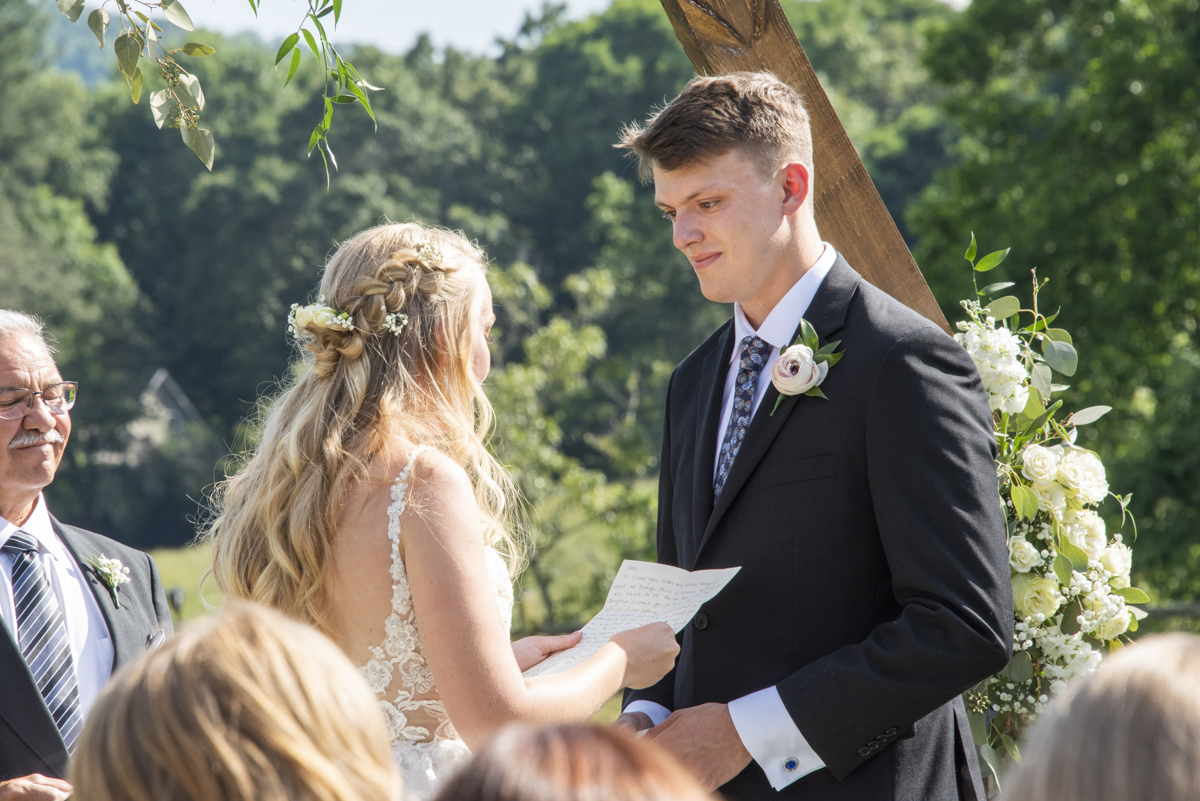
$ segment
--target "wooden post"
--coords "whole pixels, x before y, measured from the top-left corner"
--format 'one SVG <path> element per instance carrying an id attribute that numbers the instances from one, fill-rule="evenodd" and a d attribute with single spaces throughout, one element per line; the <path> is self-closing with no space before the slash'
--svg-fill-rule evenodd
<path id="1" fill-rule="evenodd" d="M 811 120 L 814 150 L 814 208 L 819 231 L 869 281 L 949 332 L 950 328 L 834 110 L 777 0 L 661 0 L 681 44 L 699 73 L 712 75 L 738 71 L 769 71 L 801 93 Z"/>

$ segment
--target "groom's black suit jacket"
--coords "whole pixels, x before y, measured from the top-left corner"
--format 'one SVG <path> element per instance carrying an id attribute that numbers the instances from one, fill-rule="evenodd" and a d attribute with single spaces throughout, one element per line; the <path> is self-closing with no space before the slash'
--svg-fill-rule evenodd
<path id="1" fill-rule="evenodd" d="M 74 559 L 82 568 L 88 560 L 102 555 L 120 560 L 130 571 L 130 581 L 119 588 L 120 608 L 115 605 L 108 589 L 90 569 L 82 569 L 104 619 L 114 648 L 113 671 L 141 656 L 161 629 L 167 635 L 173 631 L 171 615 L 155 563 L 150 556 L 95 533 L 63 524 L 52 519 L 55 531 Z M 69 758 L 64 742 L 16 642 L 7 626 L 0 622 L 0 781 L 36 773 L 62 779 L 67 779 Z"/>
<path id="2" fill-rule="evenodd" d="M 1013 614 L 1004 524 L 997 489 L 991 416 L 977 371 L 965 350 L 939 328 L 865 281 L 839 255 L 806 313 L 823 344 L 838 339 L 845 354 L 821 386 L 828 398 L 786 397 L 772 417 L 778 391 L 768 387 L 715 504 L 712 480 L 724 386 L 735 343 L 732 320 L 677 366 L 668 389 L 660 479 L 658 561 L 690 570 L 741 566 L 740 573 L 684 628 L 677 667 L 656 686 L 627 694 L 675 710 L 710 702 L 725 703 L 775 684 L 794 723 L 826 765 L 776 794 L 755 762 L 720 790 L 728 799 L 785 799 L 933 801 L 969 798 L 978 784 L 978 770 L 960 693 L 1006 665 L 1012 650 Z"/>

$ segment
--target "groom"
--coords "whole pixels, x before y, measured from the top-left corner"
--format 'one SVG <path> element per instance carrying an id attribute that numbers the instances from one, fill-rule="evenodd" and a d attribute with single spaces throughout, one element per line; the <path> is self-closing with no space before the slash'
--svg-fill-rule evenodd
<path id="1" fill-rule="evenodd" d="M 740 73 L 695 79 L 662 111 L 624 132 L 619 147 L 631 150 L 654 180 L 656 201 L 673 223 L 674 244 L 688 257 L 707 299 L 734 304 L 734 316 L 676 368 L 668 389 L 660 476 L 658 561 L 691 570 L 742 566 L 738 575 L 684 628 L 678 666 L 657 685 L 628 694 L 621 724 L 641 729 L 729 799 L 984 800 L 961 692 L 1007 665 L 1013 642 L 1012 602 L 1003 517 L 997 491 L 991 414 L 969 354 L 939 328 L 863 280 L 817 232 L 813 211 L 814 168 L 808 118 L 798 94 L 768 74 Z M 826 397 L 783 395 L 771 385 L 772 366 L 801 331 L 801 318 L 812 324 L 822 346 L 836 341 L 842 356 L 819 387 Z"/>

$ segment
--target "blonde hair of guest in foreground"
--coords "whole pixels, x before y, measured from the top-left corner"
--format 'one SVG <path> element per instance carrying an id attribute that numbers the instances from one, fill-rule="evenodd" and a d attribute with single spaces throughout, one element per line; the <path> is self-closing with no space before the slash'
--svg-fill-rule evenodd
<path id="1" fill-rule="evenodd" d="M 232 602 L 214 621 L 197 624 L 121 671 L 97 699 L 78 742 L 72 768 L 73 798 L 79 801 L 390 801 L 400 798 L 400 781 L 375 699 L 341 651 L 318 631 L 262 607 Z"/>
<path id="2" fill-rule="evenodd" d="M 394 442 L 432 446 L 469 475 L 485 527 L 485 541 L 498 547 L 515 574 L 524 550 L 508 515 L 515 492 L 509 476 L 484 445 L 494 412 L 472 371 L 473 337 L 484 292 L 490 305 L 484 254 L 460 234 L 411 223 L 383 225 L 361 232 L 342 244 L 326 266 L 319 293 L 329 307 L 349 313 L 352 330 L 314 325 L 299 333 L 309 340 L 292 372 L 295 377 L 278 395 L 260 404 L 257 447 L 242 469 L 219 486 L 212 499 L 213 516 L 206 532 L 215 544 L 213 572 L 219 588 L 228 595 L 261 602 L 332 633 L 326 617 L 329 585 L 326 576 L 340 508 L 349 488 L 378 456 L 396 456 Z M 387 329 L 388 314 L 408 315 L 398 336 Z M 422 251 L 426 246 L 441 253 L 436 261 Z"/>
<path id="3" fill-rule="evenodd" d="M 647 741 L 639 741 L 623 731 L 581 724 L 535 728 L 517 724 L 505 728 L 481 750 L 438 794 L 435 801 L 713 801 L 690 774 L 662 749 Z"/>
<path id="4" fill-rule="evenodd" d="M 308 323 L 304 333 L 312 338 L 294 382 L 264 408 L 261 441 L 245 467 L 218 490 L 209 535 L 214 544 L 214 576 L 225 596 L 258 601 L 325 629 L 357 665 L 393 676 L 379 698 L 395 707 L 393 737 L 406 743 L 461 739 L 469 747 L 509 721 L 545 722 L 587 719 L 622 686 L 645 687 L 657 682 L 672 667 L 678 647 L 670 627 L 660 623 L 618 634 L 591 659 L 563 674 L 526 680 L 520 674 L 549 654 L 578 643 L 578 635 L 511 642 L 498 599 L 503 593 L 488 563 L 490 544 L 508 556 L 510 572 L 520 559 L 522 545 L 510 518 L 515 493 L 509 475 L 484 446 L 493 412 L 481 387 L 491 365 L 487 336 L 495 319 L 482 253 L 461 235 L 412 223 L 374 227 L 347 240 L 328 262 L 319 293 L 353 328 Z M 389 527 L 390 510 L 403 501 L 397 532 Z"/>
<path id="5" fill-rule="evenodd" d="M 1055 699 L 1031 729 L 1022 751 L 1025 760 L 1008 777 L 1001 797 L 1007 801 L 1191 801 L 1200 795 L 1200 636 L 1179 633 L 1146 637 L 1105 660 L 1094 674 L 1077 680 Z"/>

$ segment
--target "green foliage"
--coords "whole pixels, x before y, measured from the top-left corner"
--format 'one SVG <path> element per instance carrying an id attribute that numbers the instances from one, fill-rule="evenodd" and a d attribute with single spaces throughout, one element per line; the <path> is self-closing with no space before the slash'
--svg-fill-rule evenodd
<path id="1" fill-rule="evenodd" d="M 989 236 L 1013 242 L 1013 259 L 1022 264 L 1053 266 L 1055 298 L 1071 308 L 1076 342 L 1086 346 L 1071 399 L 1079 405 L 1110 403 L 1114 412 L 1080 432 L 1080 441 L 1102 453 L 1114 484 L 1133 490 L 1139 510 L 1138 568 L 1144 581 L 1172 597 L 1194 597 L 1200 590 L 1200 560 L 1192 556 L 1200 527 L 1200 420 L 1195 405 L 1200 393 L 1200 353 L 1196 346 L 1196 300 L 1200 292 L 1200 232 L 1196 224 L 1200 190 L 1200 162 L 1195 145 L 1200 104 L 1200 17 L 1196 0 L 977 0 L 931 41 L 926 60 L 936 79 L 950 90 L 945 107 L 961 131 L 956 166 L 943 172 L 908 216 L 909 225 L 922 237 L 916 255 L 937 297 L 946 303 L 965 294 L 961 274 L 942 254 L 952 252 L 963 228 L 988 229 Z M 1064 346 L 1046 343 L 1046 361 L 1068 375 L 1075 367 Z"/>

